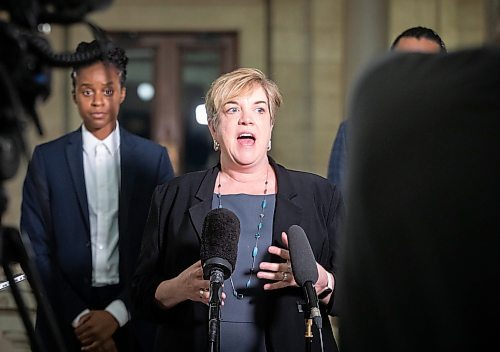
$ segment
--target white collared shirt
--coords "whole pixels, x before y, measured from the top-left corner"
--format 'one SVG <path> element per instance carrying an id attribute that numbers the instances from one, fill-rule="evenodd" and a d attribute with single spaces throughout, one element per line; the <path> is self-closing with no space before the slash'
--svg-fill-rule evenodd
<path id="1" fill-rule="evenodd" d="M 118 121 L 116 127 L 107 138 L 101 141 L 97 138 L 82 124 L 83 155 L 83 163 L 89 214 L 91 247 L 92 253 L 92 286 L 96 287 L 117 284 L 119 283 L 119 228 L 118 224 L 119 196 L 121 175 L 120 162 L 120 137 Z M 130 319 L 125 304 L 120 300 L 115 300 L 106 308 L 117 320 L 121 327 Z M 89 310 L 85 310 L 75 318 L 74 325 L 78 322 L 79 318 Z"/>
<path id="2" fill-rule="evenodd" d="M 89 213 L 92 256 L 92 286 L 96 287 L 115 284 L 119 284 L 119 261 L 118 242 L 119 238 L 118 225 L 118 204 L 120 184 L 120 155 L 119 151 L 120 137 L 118 127 L 104 140 L 99 140 L 82 125 L 83 151 L 83 161 Z"/>

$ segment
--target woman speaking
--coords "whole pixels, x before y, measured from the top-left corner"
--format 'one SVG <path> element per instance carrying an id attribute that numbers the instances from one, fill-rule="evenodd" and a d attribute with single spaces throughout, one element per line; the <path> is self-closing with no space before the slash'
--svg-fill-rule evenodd
<path id="1" fill-rule="evenodd" d="M 295 281 L 291 268 L 286 231 L 292 225 L 300 225 L 306 233 L 317 263 L 318 279 L 314 286 L 320 299 L 320 307 L 323 324 L 323 351 L 337 351 L 328 315 L 334 315 L 334 294 L 338 236 L 344 210 L 339 190 L 322 177 L 309 173 L 289 170 L 278 164 L 268 156 L 276 114 L 282 100 L 278 87 L 259 70 L 243 68 L 223 75 L 214 81 L 206 96 L 208 123 L 215 151 L 221 151 L 219 164 L 205 171 L 188 173 L 158 187 L 154 193 L 137 268 L 133 281 L 133 300 L 138 311 L 146 317 L 160 324 L 156 340 L 156 351 L 206 351 L 208 344 L 208 316 L 209 280 L 204 280 L 200 257 L 200 247 L 204 218 L 212 209 L 227 208 L 237 215 L 241 225 L 235 270 L 225 282 L 220 321 L 220 351 L 305 351 L 304 331 L 303 292 Z M 319 337 L 312 341 L 312 351 L 320 351 Z"/>

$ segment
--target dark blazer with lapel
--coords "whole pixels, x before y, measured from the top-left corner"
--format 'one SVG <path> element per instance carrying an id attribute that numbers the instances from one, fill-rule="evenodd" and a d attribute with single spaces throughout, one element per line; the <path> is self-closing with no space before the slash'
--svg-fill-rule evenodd
<path id="1" fill-rule="evenodd" d="M 162 324 L 157 335 L 156 351 L 161 351 L 168 345 L 172 350 L 203 351 L 207 348 L 207 329 L 208 312 L 207 307 L 199 302 L 185 301 L 168 310 L 161 309 L 154 299 L 155 290 L 161 281 L 173 278 L 198 260 L 204 218 L 211 209 L 215 182 L 219 170 L 219 166 L 205 171 L 187 174 L 157 188 L 154 194 L 137 268 L 132 284 L 132 298 L 137 310 Z M 340 228 L 343 217 L 343 203 L 338 189 L 322 177 L 308 173 L 288 170 L 269 159 L 276 173 L 278 186 L 273 227 L 273 244 L 283 247 L 280 234 L 294 224 L 300 225 L 306 232 L 317 261 L 331 272 L 335 272 Z M 266 342 L 269 351 L 305 351 L 304 334 L 304 314 L 298 311 L 297 301 L 302 301 L 302 291 L 298 288 L 287 288 L 268 292 L 268 315 L 265 320 Z M 333 337 L 328 315 L 333 313 L 333 302 L 322 308 L 325 351 L 337 351 Z M 319 350 L 319 333 L 315 331 L 314 350 Z"/>
<path id="2" fill-rule="evenodd" d="M 72 320 L 89 305 L 91 290 L 92 259 L 88 207 L 83 166 L 83 152 L 81 128 L 55 140 L 36 147 L 29 165 L 24 185 L 21 221 L 21 230 L 28 234 L 35 253 L 37 267 L 63 333 L 74 335 L 70 330 Z M 155 187 L 173 177 L 173 172 L 166 149 L 150 141 L 134 135 L 120 127 L 120 148 L 121 182 L 119 198 L 119 264 L 121 292 L 118 298 L 123 300 L 128 307 L 129 300 L 128 293 L 129 279 L 134 269 L 153 191 Z M 36 324 L 43 330 L 43 324 Z"/>

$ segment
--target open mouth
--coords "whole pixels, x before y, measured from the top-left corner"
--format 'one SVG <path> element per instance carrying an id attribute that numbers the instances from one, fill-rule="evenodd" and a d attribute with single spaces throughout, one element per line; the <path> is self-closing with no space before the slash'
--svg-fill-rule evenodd
<path id="1" fill-rule="evenodd" d="M 254 142 L 255 142 L 255 137 L 250 133 L 243 133 L 238 136 L 238 140 L 250 140 Z"/>

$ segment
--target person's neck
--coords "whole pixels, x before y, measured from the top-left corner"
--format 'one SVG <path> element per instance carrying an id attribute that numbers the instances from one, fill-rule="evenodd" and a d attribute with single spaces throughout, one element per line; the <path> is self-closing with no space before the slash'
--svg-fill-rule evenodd
<path id="1" fill-rule="evenodd" d="M 249 183 L 257 181 L 255 180 L 265 179 L 267 172 L 267 168 L 260 170 L 247 170 L 241 171 L 229 169 L 222 169 L 221 172 L 225 178 L 235 182 L 242 183 Z"/>
<path id="2" fill-rule="evenodd" d="M 261 194 L 264 190 L 266 181 L 270 183 L 274 179 L 274 175 L 269 164 L 266 159 L 266 162 L 254 167 L 243 168 L 225 167 L 221 164 L 221 168 L 216 185 L 216 191 L 221 191 L 222 194 L 235 194 L 239 193 L 256 194 Z M 218 187 L 219 183 L 222 187 Z"/>
<path id="3" fill-rule="evenodd" d="M 92 129 L 94 130 L 87 128 L 87 130 L 91 133 L 98 139 L 102 141 L 108 137 L 116 128 L 118 123 L 114 122 L 116 123 L 112 125 L 107 125 L 101 128 L 97 129 Z"/>

